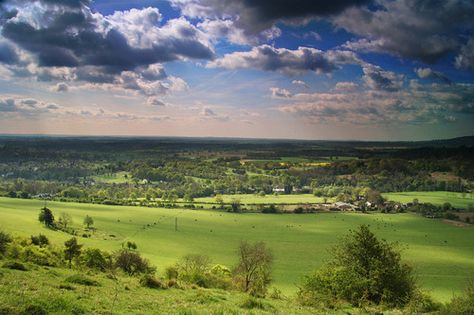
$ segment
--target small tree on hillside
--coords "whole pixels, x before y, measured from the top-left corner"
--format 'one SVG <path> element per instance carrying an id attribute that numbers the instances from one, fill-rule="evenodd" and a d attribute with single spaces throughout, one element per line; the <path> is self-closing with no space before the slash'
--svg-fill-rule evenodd
<path id="1" fill-rule="evenodd" d="M 401 256 L 395 245 L 379 239 L 370 231 L 368 225 L 361 225 L 359 229 L 352 232 L 342 240 L 340 244 L 332 248 L 333 258 L 326 266 L 317 271 L 312 276 L 307 276 L 299 294 L 300 298 L 307 304 L 318 304 L 323 301 L 328 302 L 336 300 L 345 300 L 355 305 L 360 305 L 367 302 L 377 304 L 385 304 L 391 306 L 402 306 L 409 302 L 416 291 L 416 285 L 411 267 L 401 261 Z"/>
<path id="2" fill-rule="evenodd" d="M 63 212 L 62 212 L 59 217 L 58 222 L 64 229 L 67 229 L 68 226 L 72 224 L 72 218 L 70 214 Z"/>
<path id="3" fill-rule="evenodd" d="M 49 227 L 53 227 L 54 225 L 54 216 L 52 212 L 49 208 L 43 207 L 40 212 L 39 216 L 39 220 L 40 222 L 45 224 L 45 226 Z"/>
<path id="4" fill-rule="evenodd" d="M 271 252 L 264 242 L 259 242 L 252 244 L 243 240 L 238 249 L 239 259 L 238 265 L 234 268 L 234 280 L 242 291 L 249 293 L 254 296 L 265 296 L 267 287 L 270 284 L 271 280 L 270 276 L 273 257 Z"/>
<path id="5" fill-rule="evenodd" d="M 77 239 L 74 237 L 65 242 L 65 248 L 64 250 L 65 258 L 68 262 L 69 266 L 69 268 L 71 268 L 73 259 L 80 256 L 81 252 L 82 245 L 77 244 Z"/>
<path id="6" fill-rule="evenodd" d="M 94 222 L 93 218 L 88 215 L 86 215 L 86 217 L 84 219 L 84 225 L 88 226 L 87 227 L 87 229 L 91 229 L 90 228 L 94 223 Z"/>

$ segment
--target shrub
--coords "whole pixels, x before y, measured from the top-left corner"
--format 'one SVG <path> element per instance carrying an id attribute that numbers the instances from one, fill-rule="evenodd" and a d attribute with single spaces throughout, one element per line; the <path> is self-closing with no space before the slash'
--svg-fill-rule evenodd
<path id="1" fill-rule="evenodd" d="M 46 309 L 42 306 L 37 304 L 30 304 L 26 306 L 21 314 L 30 315 L 47 315 L 48 313 Z"/>
<path id="2" fill-rule="evenodd" d="M 430 313 L 440 310 L 441 305 L 433 300 L 429 295 L 424 292 L 420 290 L 416 290 L 410 300 L 405 307 L 405 311 L 410 314 L 419 314 Z"/>
<path id="3" fill-rule="evenodd" d="M 416 287 L 411 267 L 401 261 L 401 255 L 394 245 L 382 240 L 378 240 L 366 225 L 361 225 L 359 230 L 351 232 L 342 242 L 333 249 L 333 259 L 325 266 L 311 275 L 306 277 L 299 293 L 300 298 L 304 304 L 320 304 L 333 305 L 339 300 L 345 300 L 356 306 L 366 303 L 383 304 L 389 306 L 402 307 L 410 301 L 416 292 Z"/>
<path id="4" fill-rule="evenodd" d="M 33 245 L 29 245 L 22 248 L 20 254 L 20 258 L 25 261 L 31 262 L 38 265 L 47 266 L 56 266 L 59 264 L 59 260 L 48 248 L 44 248 Z"/>
<path id="5" fill-rule="evenodd" d="M 446 306 L 441 312 L 441 314 L 448 315 L 467 315 L 474 314 L 474 278 L 468 279 L 468 281 L 465 289 L 463 295 L 454 297 Z"/>
<path id="6" fill-rule="evenodd" d="M 173 266 L 170 266 L 165 269 L 165 271 L 166 279 L 170 280 L 174 279 L 174 280 L 178 279 L 178 275 L 179 275 L 177 267 Z"/>
<path id="7" fill-rule="evenodd" d="M 99 286 L 100 284 L 99 282 L 93 279 L 88 277 L 81 274 L 77 274 L 70 276 L 65 279 L 66 282 L 77 284 L 88 286 Z"/>
<path id="8" fill-rule="evenodd" d="M 145 274 L 140 280 L 140 284 L 145 287 L 157 289 L 161 289 L 165 288 L 165 287 L 161 280 L 149 274 Z"/>
<path id="9" fill-rule="evenodd" d="M 33 244 L 40 247 L 44 247 L 48 245 L 49 245 L 49 240 L 45 235 L 41 234 L 40 234 L 36 236 L 31 235 L 33 236 L 29 237 L 31 238 L 32 245 Z"/>
<path id="10" fill-rule="evenodd" d="M 8 245 L 8 244 L 12 242 L 10 235 L 2 231 L 0 231 L 0 256 L 3 256 L 6 252 Z"/>
<path id="11" fill-rule="evenodd" d="M 115 254 L 115 266 L 119 268 L 125 272 L 129 275 L 133 275 L 141 273 L 152 273 L 155 271 L 153 267 L 151 267 L 149 261 L 141 257 L 139 253 L 130 251 L 131 250 L 123 249 Z"/>
<path id="12" fill-rule="evenodd" d="M 266 304 L 260 299 L 256 298 L 252 296 L 249 296 L 249 297 L 245 299 L 243 303 L 241 305 L 242 308 L 253 309 L 259 309 L 263 310 L 266 309 Z"/>
<path id="13" fill-rule="evenodd" d="M 107 252 L 103 252 L 99 249 L 95 249 L 88 248 L 83 251 L 80 257 L 82 264 L 89 268 L 94 269 L 101 271 L 105 271 L 111 267 L 110 256 Z"/>
<path id="14" fill-rule="evenodd" d="M 271 252 L 264 242 L 258 242 L 254 244 L 246 242 L 242 242 L 239 247 L 239 260 L 238 264 L 234 270 L 234 281 L 239 289 L 254 296 L 263 297 L 265 296 L 267 287 L 271 281 L 270 275 L 273 258 Z"/>
<path id="15" fill-rule="evenodd" d="M 15 270 L 26 271 L 28 270 L 25 265 L 19 262 L 14 261 L 12 262 L 7 262 L 3 264 L 3 267 L 9 269 Z"/>
<path id="16" fill-rule="evenodd" d="M 210 260 L 208 256 L 197 254 L 188 254 L 181 259 L 176 266 L 178 270 L 179 280 L 181 280 L 188 283 L 192 283 L 202 287 L 209 287 L 209 284 L 207 275 L 209 268 Z"/>

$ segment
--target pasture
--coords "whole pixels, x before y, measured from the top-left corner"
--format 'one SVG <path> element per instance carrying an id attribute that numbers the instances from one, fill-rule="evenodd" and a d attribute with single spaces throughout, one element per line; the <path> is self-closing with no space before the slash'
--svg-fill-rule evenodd
<path id="1" fill-rule="evenodd" d="M 311 203 L 313 204 L 318 203 L 323 203 L 325 199 L 321 197 L 317 197 L 312 194 L 301 194 L 279 195 L 275 195 L 271 194 L 262 196 L 255 194 L 235 194 L 233 195 L 222 195 L 223 203 L 230 203 L 234 200 L 239 200 L 243 204 L 288 204 Z M 195 198 L 195 203 L 216 203 L 215 197 L 203 197 L 201 198 Z M 330 201 L 331 197 L 326 200 Z"/>
<path id="2" fill-rule="evenodd" d="M 130 240 L 136 242 L 141 253 L 157 266 L 159 272 L 163 272 L 165 267 L 174 263 L 182 256 L 189 253 L 199 253 L 209 255 L 213 262 L 233 266 L 237 260 L 236 249 L 241 240 L 266 241 L 274 253 L 274 284 L 288 294 L 294 294 L 302 276 L 321 266 L 328 257 L 328 251 L 345 233 L 361 224 L 369 224 L 377 235 L 390 241 L 398 241 L 404 249 L 404 258 L 415 267 L 420 283 L 439 301 L 448 301 L 454 293 L 460 292 L 466 277 L 474 275 L 474 229 L 470 227 L 455 227 L 436 220 L 428 219 L 412 214 L 380 214 L 334 213 L 273 215 L 254 213 L 236 214 L 224 212 L 99 205 L 72 203 L 49 202 L 48 206 L 58 218 L 61 212 L 69 213 L 73 219 L 73 226 L 81 226 L 85 214 L 94 218 L 97 231 L 92 238 L 78 238 L 82 245 L 113 251 L 119 249 L 124 241 Z M 61 245 L 72 235 L 47 229 L 38 222 L 39 209 L 44 205 L 44 201 L 0 198 L 0 229 L 21 236 L 43 233 L 55 244 Z M 178 231 L 175 231 L 175 218 L 178 218 Z"/>
<path id="3" fill-rule="evenodd" d="M 469 207 L 470 205 L 474 206 L 474 194 L 453 192 L 441 191 L 429 191 L 427 192 L 405 192 L 387 193 L 383 193 L 382 196 L 387 199 L 403 203 L 408 203 L 412 202 L 416 198 L 421 203 L 430 203 L 436 205 L 442 205 L 447 202 L 448 202 L 453 206 L 457 208 L 465 209 Z"/>

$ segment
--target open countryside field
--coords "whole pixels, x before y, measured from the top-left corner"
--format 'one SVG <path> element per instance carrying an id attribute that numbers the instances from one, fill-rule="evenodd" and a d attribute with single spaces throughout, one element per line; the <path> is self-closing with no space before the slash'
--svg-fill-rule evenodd
<path id="1" fill-rule="evenodd" d="M 408 203 L 413 202 L 413 199 L 417 198 L 420 203 L 431 203 L 435 205 L 442 205 L 448 201 L 453 207 L 465 209 L 472 205 L 474 206 L 474 194 L 465 193 L 461 193 L 441 191 L 429 191 L 427 192 L 407 192 L 387 193 L 383 193 L 382 196 L 387 199 L 403 203 Z"/>
<path id="2" fill-rule="evenodd" d="M 93 238 L 78 238 L 86 246 L 96 247 L 111 251 L 119 249 L 125 240 L 136 241 L 141 253 L 155 264 L 160 272 L 186 254 L 191 253 L 208 254 L 214 262 L 232 266 L 237 261 L 236 248 L 241 240 L 257 241 L 264 240 L 274 252 L 274 285 L 280 288 L 287 294 L 294 294 L 302 276 L 321 266 L 328 257 L 328 250 L 340 237 L 361 224 L 369 224 L 377 235 L 390 241 L 398 241 L 403 246 L 405 259 L 414 265 L 422 285 L 438 300 L 446 301 L 461 290 L 466 277 L 474 275 L 474 227 L 456 227 L 412 214 L 380 214 L 334 213 L 295 215 L 235 214 L 222 212 L 97 205 L 73 203 L 49 202 L 48 206 L 58 217 L 61 212 L 67 212 L 72 216 L 75 226 L 79 227 L 86 213 L 94 218 L 97 231 Z M 21 236 L 42 233 L 60 246 L 71 235 L 46 229 L 36 219 L 43 201 L 0 198 L 0 229 Z M 175 231 L 175 220 L 178 216 L 178 231 Z"/>
<path id="3" fill-rule="evenodd" d="M 260 196 L 256 194 L 236 194 L 234 195 L 222 195 L 223 203 L 230 203 L 234 199 L 238 200 L 243 204 L 287 204 L 310 203 L 324 203 L 324 198 L 315 196 L 311 194 L 302 194 L 280 195 L 270 195 Z M 195 198 L 195 203 L 215 203 L 216 201 L 214 197 L 206 197 L 202 198 Z M 327 198 L 328 201 L 331 201 L 331 198 Z"/>

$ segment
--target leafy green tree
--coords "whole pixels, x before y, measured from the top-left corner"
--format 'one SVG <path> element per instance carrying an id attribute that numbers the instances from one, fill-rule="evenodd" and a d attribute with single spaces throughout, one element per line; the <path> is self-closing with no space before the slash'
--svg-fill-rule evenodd
<path id="1" fill-rule="evenodd" d="M 138 252 L 132 251 L 125 249 L 123 249 L 115 254 L 115 266 L 121 269 L 129 275 L 133 276 L 133 275 L 141 273 L 150 273 L 154 272 L 154 268 L 150 266 L 149 262 L 145 259 L 141 257 L 141 256 Z"/>
<path id="2" fill-rule="evenodd" d="M 264 242 L 259 242 L 252 244 L 243 240 L 240 245 L 238 251 L 239 261 L 234 270 L 234 280 L 243 292 L 246 292 L 254 296 L 265 296 L 267 288 L 271 281 L 271 270 L 273 259 L 272 253 L 271 252 Z"/>
<path id="3" fill-rule="evenodd" d="M 354 305 L 360 305 L 367 302 L 377 304 L 385 304 L 391 306 L 402 306 L 409 302 L 417 289 L 412 270 L 410 266 L 402 262 L 400 253 L 395 244 L 389 244 L 384 240 L 380 240 L 372 233 L 367 225 L 361 225 L 358 230 L 353 231 L 332 249 L 333 257 L 323 268 L 317 271 L 313 275 L 307 276 L 299 293 L 300 298 L 307 304 L 317 304 L 322 301 L 346 300 Z"/>
<path id="4" fill-rule="evenodd" d="M 68 262 L 69 268 L 73 267 L 72 266 L 72 260 L 75 258 L 80 256 L 81 252 L 82 245 L 77 244 L 77 239 L 74 237 L 65 242 L 65 248 L 64 250 L 65 258 Z"/>
<path id="5" fill-rule="evenodd" d="M 241 204 L 239 199 L 232 199 L 231 206 L 231 208 L 232 212 L 237 213 L 241 212 Z"/>
<path id="6" fill-rule="evenodd" d="M 53 227 L 54 225 L 54 216 L 52 212 L 49 208 L 45 207 L 43 207 L 40 212 L 39 217 L 39 221 L 45 224 L 45 226 L 49 227 Z"/>
<path id="7" fill-rule="evenodd" d="M 49 240 L 45 235 L 41 234 L 37 235 L 38 236 L 31 235 L 31 240 L 32 244 L 33 244 L 40 247 L 44 247 L 48 245 L 49 245 Z"/>
<path id="8" fill-rule="evenodd" d="M 72 218 L 70 214 L 63 212 L 60 215 L 59 220 L 58 218 L 58 222 L 65 230 L 71 224 L 73 223 Z"/>
<path id="9" fill-rule="evenodd" d="M 94 222 L 93 218 L 88 215 L 85 216 L 87 217 L 85 217 L 83 222 L 87 227 L 87 229 L 91 229 L 90 228 L 94 223 Z"/>

